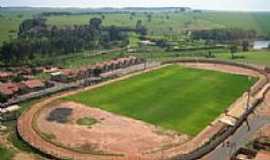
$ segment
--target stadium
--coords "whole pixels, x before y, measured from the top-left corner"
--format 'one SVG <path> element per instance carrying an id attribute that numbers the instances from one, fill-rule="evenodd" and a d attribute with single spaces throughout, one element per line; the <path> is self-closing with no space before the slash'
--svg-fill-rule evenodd
<path id="1" fill-rule="evenodd" d="M 100 159 L 127 159 L 131 160 L 164 159 L 194 159 L 203 158 L 208 153 L 219 145 L 241 125 L 252 111 L 262 100 L 268 89 L 268 78 L 264 69 L 256 66 L 225 61 L 198 59 L 185 59 L 174 61 L 166 61 L 157 66 L 147 68 L 91 86 L 68 91 L 42 99 L 22 114 L 17 123 L 17 130 L 21 138 L 34 148 L 52 158 L 85 160 Z"/>

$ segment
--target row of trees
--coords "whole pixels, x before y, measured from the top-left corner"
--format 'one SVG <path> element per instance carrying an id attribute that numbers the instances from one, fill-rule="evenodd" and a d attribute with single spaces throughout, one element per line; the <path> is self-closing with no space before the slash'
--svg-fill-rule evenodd
<path id="1" fill-rule="evenodd" d="M 197 40 L 202 39 L 210 41 L 221 42 L 229 42 L 243 40 L 251 40 L 256 38 L 257 36 L 256 31 L 252 30 L 245 30 L 238 28 L 226 28 L 222 29 L 218 29 L 206 30 L 202 30 L 192 31 L 191 36 L 192 38 Z"/>
<path id="2" fill-rule="evenodd" d="M 141 23 L 137 24 L 136 28 L 120 27 L 113 26 L 105 27 L 102 25 L 102 21 L 100 18 L 96 18 L 90 19 L 89 24 L 80 26 L 76 25 L 68 27 L 60 28 L 54 26 L 50 26 L 46 24 L 46 18 L 35 18 L 23 21 L 19 27 L 18 38 L 9 42 L 5 42 L 2 46 L 0 50 L 0 54 L 1 58 L 5 63 L 20 62 L 26 60 L 32 59 L 40 55 L 45 55 L 43 54 L 52 55 L 52 54 L 57 55 L 75 53 L 85 49 L 89 50 L 93 49 L 102 48 L 123 47 L 129 44 L 128 37 L 128 32 L 137 32 L 141 34 L 146 34 L 146 29 Z"/>

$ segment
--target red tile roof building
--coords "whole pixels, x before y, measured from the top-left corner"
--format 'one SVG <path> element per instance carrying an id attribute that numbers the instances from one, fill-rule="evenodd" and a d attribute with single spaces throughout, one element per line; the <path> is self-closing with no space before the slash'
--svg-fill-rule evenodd
<path id="1" fill-rule="evenodd" d="M 256 160 L 270 160 L 270 152 L 266 151 L 259 151 L 256 156 L 255 159 Z"/>
<path id="2" fill-rule="evenodd" d="M 34 79 L 32 80 L 28 80 L 21 83 L 26 86 L 26 87 L 30 89 L 41 88 L 45 87 L 45 84 L 40 80 Z"/>
<path id="3" fill-rule="evenodd" d="M 12 83 L 8 82 L 9 83 L 0 84 L 0 94 L 7 96 L 11 96 L 17 93 L 19 90 L 20 89 L 16 83 Z"/>
<path id="4" fill-rule="evenodd" d="M 6 72 L 0 71 L 0 80 L 5 81 L 9 79 L 10 78 L 14 77 L 16 75 L 14 73 L 10 72 Z"/>

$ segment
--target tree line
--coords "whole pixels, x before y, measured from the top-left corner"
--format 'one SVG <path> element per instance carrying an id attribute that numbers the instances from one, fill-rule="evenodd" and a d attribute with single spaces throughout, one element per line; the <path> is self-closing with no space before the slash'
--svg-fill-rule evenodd
<path id="1" fill-rule="evenodd" d="M 238 28 L 224 28 L 220 29 L 202 30 L 191 31 L 191 37 L 196 40 L 202 39 L 204 40 L 218 42 L 233 42 L 241 40 L 254 40 L 257 36 L 257 34 L 255 30 L 245 30 Z"/>
<path id="2" fill-rule="evenodd" d="M 55 56 L 59 55 L 75 53 L 83 50 L 87 50 L 103 48 L 109 49 L 115 47 L 126 47 L 129 43 L 128 36 L 128 32 L 135 32 L 144 35 L 146 34 L 146 29 L 141 23 L 137 24 L 135 28 L 124 27 L 110 26 L 106 27 L 102 25 L 102 20 L 99 18 L 94 18 L 90 19 L 89 24 L 85 25 L 76 25 L 64 27 L 60 28 L 56 26 L 51 26 L 46 24 L 46 19 L 41 17 L 34 17 L 36 18 L 24 20 L 20 25 L 18 30 L 18 34 L 17 38 L 8 42 L 4 42 L 0 49 L 0 57 L 4 63 L 8 64 L 13 62 L 17 63 L 22 62 L 33 59 L 36 57 L 44 55 L 50 56 L 54 55 Z"/>

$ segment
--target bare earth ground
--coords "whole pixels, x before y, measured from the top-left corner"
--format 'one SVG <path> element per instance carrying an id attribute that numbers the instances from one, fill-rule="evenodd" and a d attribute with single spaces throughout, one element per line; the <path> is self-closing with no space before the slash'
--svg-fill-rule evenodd
<path id="1" fill-rule="evenodd" d="M 21 152 L 17 152 L 19 153 L 16 153 L 13 159 L 14 160 L 37 160 L 39 159 L 34 156 L 28 153 Z"/>
<path id="2" fill-rule="evenodd" d="M 0 134 L 0 144 L 5 145 L 6 147 L 7 143 L 6 140 L 6 136 L 4 134 Z"/>
<path id="3" fill-rule="evenodd" d="M 224 127 L 223 123 L 216 121 L 211 124 L 198 135 L 186 143 L 169 147 L 165 145 L 183 142 L 187 141 L 187 136 L 183 135 L 178 137 L 172 134 L 156 134 L 157 128 L 139 121 L 114 115 L 110 113 L 101 110 L 83 106 L 69 101 L 65 107 L 71 107 L 74 111 L 71 116 L 68 124 L 63 125 L 46 121 L 46 115 L 49 113 L 50 109 L 43 108 L 52 102 L 62 97 L 78 93 L 81 90 L 77 90 L 72 92 L 68 92 L 48 98 L 34 105 L 26 112 L 22 115 L 18 121 L 18 130 L 20 135 L 30 144 L 40 150 L 48 154 L 63 158 L 70 158 L 78 160 L 119 159 L 137 160 L 146 159 L 162 159 L 174 156 L 177 154 L 186 153 L 195 148 L 196 148 L 206 141 L 220 129 Z M 202 69 L 208 69 L 220 71 L 254 76 L 258 76 L 258 73 L 245 69 L 226 65 L 204 64 L 184 64 L 188 67 L 194 67 Z M 92 144 L 96 147 L 96 151 L 105 151 L 104 154 L 126 153 L 124 157 L 118 156 L 109 156 L 91 155 L 75 151 L 69 148 L 79 147 L 81 149 L 84 144 Z M 76 125 L 75 123 L 77 119 L 89 115 L 100 122 L 89 128 Z M 56 137 L 49 140 L 55 140 L 53 143 L 46 140 L 34 129 L 33 124 L 35 121 L 35 116 L 40 110 L 45 110 L 41 112 L 41 116 L 37 116 L 38 128 L 47 134 L 52 134 Z M 88 87 L 82 90 L 88 90 L 111 83 L 115 81 L 125 79 L 144 72 L 142 72 L 138 72 L 94 86 Z M 151 151 L 157 151 L 150 154 L 145 154 Z M 159 148 L 163 148 L 164 146 L 165 150 L 159 151 Z M 172 138 L 177 138 L 176 140 Z M 68 145 L 64 147 L 63 145 Z"/>
<path id="4" fill-rule="evenodd" d="M 260 116 L 270 117 L 270 91 L 269 91 L 264 100 L 264 104 L 263 102 L 264 107 L 260 108 L 261 109 L 256 112 L 256 114 Z M 266 125 L 259 130 L 258 130 L 256 135 L 254 136 L 257 137 L 266 137 L 270 138 L 270 124 L 268 124 Z"/>
<path id="5" fill-rule="evenodd" d="M 265 116 L 270 117 L 270 91 L 268 91 L 268 94 L 266 96 L 264 100 L 264 105 L 267 107 L 261 108 L 258 112 L 258 114 L 261 116 Z"/>
<path id="6" fill-rule="evenodd" d="M 102 151 L 103 154 L 122 154 L 128 157 L 133 154 L 142 159 L 148 158 L 153 159 L 158 159 L 159 154 L 148 154 L 154 151 L 158 151 L 167 146 L 182 144 L 188 140 L 188 136 L 184 135 L 178 135 L 173 132 L 163 132 L 154 126 L 143 122 L 120 116 L 94 108 L 73 102 L 65 102 L 45 108 L 41 111 L 36 121 L 37 126 L 40 132 L 50 135 L 52 134 L 56 137 L 51 140 L 52 142 L 73 148 L 80 148 L 81 151 L 89 151 L 82 146 L 93 146 L 92 151 L 94 155 L 98 151 Z M 51 122 L 47 120 L 50 112 L 57 108 L 68 108 L 72 109 L 72 113 L 69 117 L 69 122 L 64 124 L 56 122 Z M 86 126 L 81 126 L 77 124 L 77 120 L 86 117 L 91 117 L 97 120 L 98 122 L 89 128 Z M 68 134 L 64 134 L 67 132 L 68 130 Z"/>
<path id="7" fill-rule="evenodd" d="M 255 136 L 253 137 L 259 137 L 257 138 L 262 137 L 268 137 L 266 138 L 270 139 L 270 124 L 269 124 L 267 125 L 266 125 L 259 130 L 257 132 Z"/>
<path id="8" fill-rule="evenodd" d="M 207 63 L 181 63 L 181 65 L 185 66 L 185 67 L 201 69 L 204 69 L 216 71 L 228 73 L 237 74 L 249 76 L 253 76 L 256 77 L 261 75 L 258 72 L 251 70 L 234 66 L 221 64 Z"/>

